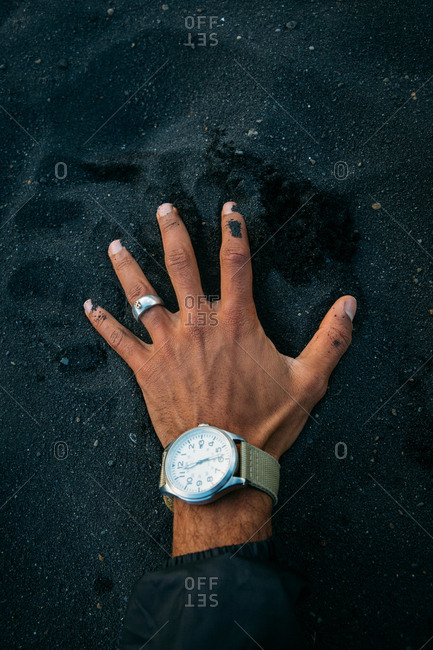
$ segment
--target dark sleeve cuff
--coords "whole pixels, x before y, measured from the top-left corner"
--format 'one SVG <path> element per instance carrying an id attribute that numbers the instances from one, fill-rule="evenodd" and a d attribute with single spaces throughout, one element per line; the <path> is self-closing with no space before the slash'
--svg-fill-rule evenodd
<path id="1" fill-rule="evenodd" d="M 264 650 L 301 650 L 307 646 L 295 614 L 295 609 L 299 600 L 308 590 L 308 583 L 297 567 L 289 559 L 283 543 L 273 536 L 265 541 L 214 548 L 169 559 L 162 570 L 147 574 L 136 584 L 126 613 L 120 648 L 124 650 L 139 650 L 146 644 L 146 650 L 193 650 L 197 648 L 209 650 L 246 650 L 252 647 L 252 639 Z"/>
<path id="2" fill-rule="evenodd" d="M 197 552 L 169 558 L 166 562 L 165 566 L 170 567 L 182 565 L 199 560 L 215 558 L 225 554 L 248 558 L 253 558 L 277 562 L 283 562 L 288 560 L 288 556 L 284 545 L 278 537 L 271 537 L 265 540 L 256 542 L 249 542 L 241 544 L 217 547 Z"/>

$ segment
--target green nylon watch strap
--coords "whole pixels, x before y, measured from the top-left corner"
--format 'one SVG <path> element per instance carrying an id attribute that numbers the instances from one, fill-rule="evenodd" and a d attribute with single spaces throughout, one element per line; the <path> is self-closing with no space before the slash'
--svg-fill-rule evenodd
<path id="1" fill-rule="evenodd" d="M 240 441 L 240 457 L 239 476 L 246 479 L 248 484 L 265 492 L 272 498 L 274 507 L 278 500 L 277 496 L 278 492 L 280 471 L 280 466 L 277 460 L 272 456 L 266 452 L 244 441 Z"/>

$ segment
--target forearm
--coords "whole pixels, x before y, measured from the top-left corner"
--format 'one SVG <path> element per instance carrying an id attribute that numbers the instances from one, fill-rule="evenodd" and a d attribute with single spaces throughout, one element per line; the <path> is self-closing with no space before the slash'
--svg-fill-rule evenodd
<path id="1" fill-rule="evenodd" d="M 238 544 L 266 539 L 272 535 L 271 520 L 272 501 L 268 495 L 255 488 L 245 488 L 228 494 L 216 501 L 208 504 L 198 505 L 192 505 L 178 499 L 174 498 L 173 545 L 173 556 L 182 555 L 215 547 Z"/>

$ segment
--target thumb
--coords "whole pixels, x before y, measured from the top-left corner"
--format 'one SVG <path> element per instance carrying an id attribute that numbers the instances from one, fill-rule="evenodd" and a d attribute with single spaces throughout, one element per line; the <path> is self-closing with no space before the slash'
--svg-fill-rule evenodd
<path id="1" fill-rule="evenodd" d="M 329 377 L 341 358 L 348 348 L 352 339 L 352 321 L 355 315 L 357 307 L 356 299 L 352 296 L 346 295 L 337 300 L 328 312 L 322 321 L 316 333 L 301 353 L 297 358 L 312 367 L 316 371 Z"/>

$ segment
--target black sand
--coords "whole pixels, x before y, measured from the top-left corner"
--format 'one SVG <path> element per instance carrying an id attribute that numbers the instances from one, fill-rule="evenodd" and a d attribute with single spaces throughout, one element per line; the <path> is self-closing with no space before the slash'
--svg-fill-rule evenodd
<path id="1" fill-rule="evenodd" d="M 328 393 L 297 443 L 283 460 L 281 505 L 273 526 L 314 581 L 315 591 L 301 611 L 312 648 L 417 649 L 427 646 L 433 632 L 432 601 L 433 526 L 432 522 L 433 422 L 431 370 L 433 319 L 432 279 L 431 116 L 432 112 L 431 15 L 429 2 L 225 2 L 195 5 L 130 2 L 35 2 L 1 4 L 1 250 L 2 278 L 1 341 L 2 509 L 2 648 L 115 648 L 129 592 L 140 575 L 161 565 L 170 546 L 171 518 L 156 490 L 161 454 L 140 394 L 127 366 L 98 338 L 83 314 L 82 303 L 90 296 L 139 333 L 105 252 L 112 239 L 122 237 L 172 310 L 176 303 L 162 264 L 162 251 L 154 214 L 159 202 L 174 201 L 185 219 L 197 251 L 207 294 L 218 294 L 219 211 L 224 200 L 237 200 L 246 217 L 252 246 L 257 305 L 264 327 L 281 351 L 298 354 L 335 298 L 351 292 L 359 299 L 353 345 L 332 378 Z"/>

